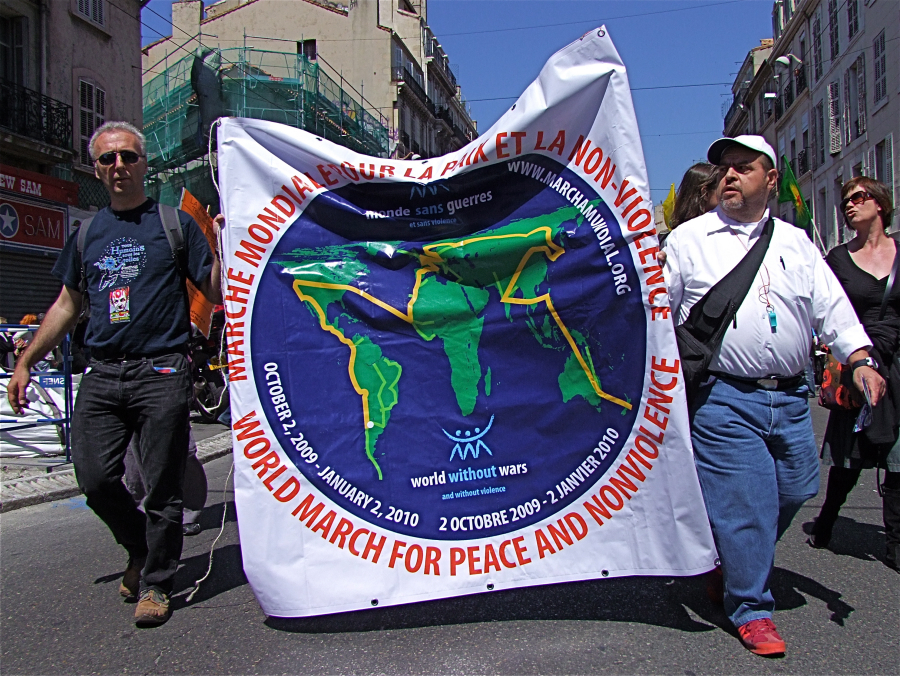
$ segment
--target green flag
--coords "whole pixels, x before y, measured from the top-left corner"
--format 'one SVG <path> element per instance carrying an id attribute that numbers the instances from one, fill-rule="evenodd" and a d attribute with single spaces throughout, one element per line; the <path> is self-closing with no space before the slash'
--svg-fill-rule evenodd
<path id="1" fill-rule="evenodd" d="M 798 183 L 794 175 L 790 164 L 785 156 L 781 156 L 784 169 L 778 196 L 778 203 L 793 202 L 796 212 L 796 220 L 795 225 L 800 228 L 808 231 L 812 218 L 806 203 L 803 197 Z"/>

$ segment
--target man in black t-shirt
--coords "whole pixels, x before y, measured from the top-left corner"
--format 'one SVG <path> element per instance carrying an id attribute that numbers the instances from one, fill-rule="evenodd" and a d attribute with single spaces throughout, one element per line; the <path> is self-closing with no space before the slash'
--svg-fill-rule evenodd
<path id="1" fill-rule="evenodd" d="M 212 303 L 221 303 L 219 265 L 197 223 L 184 212 L 176 212 L 184 241 L 183 254 L 176 260 L 156 203 L 145 195 L 143 181 L 147 168 L 144 136 L 133 126 L 124 122 L 107 122 L 94 133 L 89 146 L 96 174 L 110 193 L 111 205 L 92 218 L 80 254 L 77 236 L 70 237 L 52 272 L 64 285 L 31 344 L 18 363 L 8 387 L 9 403 L 18 414 L 27 404 L 26 392 L 32 367 L 74 327 L 82 311 L 83 293 L 88 296 L 90 315 L 84 341 L 92 356 L 82 379 L 72 421 L 72 457 L 79 485 L 93 511 L 104 521 L 130 556 L 119 592 L 128 599 L 139 598 L 134 619 L 139 626 L 161 625 L 170 616 L 169 599 L 182 548 L 182 485 L 187 454 L 191 379 L 186 355 L 190 329 L 185 278 L 189 278 Z M 141 514 L 122 481 L 127 444 L 136 433 L 140 439 L 140 461 L 148 488 Z"/>

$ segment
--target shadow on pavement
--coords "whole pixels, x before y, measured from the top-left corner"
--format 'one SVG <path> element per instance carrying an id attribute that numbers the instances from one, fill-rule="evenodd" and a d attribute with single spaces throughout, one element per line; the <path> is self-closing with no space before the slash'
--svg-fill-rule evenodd
<path id="1" fill-rule="evenodd" d="M 858 522 L 851 518 L 843 517 L 838 517 L 834 527 L 832 538 L 827 549 L 837 556 L 848 556 L 865 561 L 879 561 L 884 562 L 885 548 L 885 534 L 883 526 Z M 814 521 L 802 523 L 803 532 L 810 535 Z"/>
<path id="2" fill-rule="evenodd" d="M 216 591 L 213 596 L 246 583 L 243 572 L 239 545 L 229 545 L 216 548 L 214 557 L 215 563 L 213 572 L 203 585 L 203 590 L 196 595 L 193 602 L 210 598 L 208 590 Z M 193 582 L 205 575 L 209 562 L 209 549 L 199 555 L 181 560 L 177 574 L 173 596 L 193 587 Z M 222 521 L 222 502 L 205 507 L 201 512 L 199 520 L 203 531 L 219 531 Z M 216 583 L 222 567 L 226 580 L 234 577 L 231 568 L 231 559 L 235 557 L 231 552 L 232 547 L 237 551 L 237 566 L 242 582 L 225 587 Z M 124 574 L 124 569 L 115 573 L 101 576 L 94 580 L 94 584 L 107 584 L 121 579 Z M 226 523 L 237 521 L 234 501 L 227 502 Z M 181 583 L 185 575 L 189 581 Z M 173 608 L 180 607 L 173 604 Z"/>
<path id="3" fill-rule="evenodd" d="M 358 632 L 484 622 L 546 620 L 607 621 L 633 622 L 666 627 L 688 632 L 711 631 L 728 624 L 727 618 L 706 600 L 704 577 L 689 578 L 644 577 L 568 583 L 503 591 L 383 608 L 308 618 L 268 618 L 264 624 L 279 631 L 302 633 Z M 702 616 L 709 624 L 694 619 L 684 606 L 703 608 Z"/>
<path id="4" fill-rule="evenodd" d="M 198 522 L 201 526 L 203 532 L 212 530 L 219 531 L 222 521 L 222 502 L 203 507 Z M 225 519 L 226 523 L 237 523 L 235 502 L 232 500 L 227 502 L 227 510 Z"/>
<path id="5" fill-rule="evenodd" d="M 209 562 L 209 551 L 182 560 L 176 576 L 172 599 L 172 610 L 174 611 L 206 601 L 248 583 L 243 571 L 240 544 L 231 544 L 215 548 L 212 573 L 201 585 L 199 591 L 188 604 L 187 597 L 194 588 L 195 583 L 207 573 Z"/>
<path id="6" fill-rule="evenodd" d="M 842 593 L 829 589 L 815 580 L 786 569 L 775 567 L 770 581 L 777 611 L 791 610 L 807 605 L 805 594 L 821 600 L 832 613 L 830 620 L 840 626 L 844 626 L 844 622 L 856 608 L 841 600 Z"/>

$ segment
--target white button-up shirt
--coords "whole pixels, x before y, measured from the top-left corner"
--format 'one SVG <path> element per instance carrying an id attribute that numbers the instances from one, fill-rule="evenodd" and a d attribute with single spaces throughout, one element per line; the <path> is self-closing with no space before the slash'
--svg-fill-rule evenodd
<path id="1" fill-rule="evenodd" d="M 748 378 L 797 375 L 808 365 L 813 329 L 843 364 L 855 350 L 871 347 L 871 343 L 840 284 L 804 231 L 776 218 L 773 235 L 762 265 L 736 316 L 736 328 L 729 325 L 720 349 L 711 362 L 710 370 Z M 768 209 L 760 222 L 738 223 L 718 209 L 682 224 L 670 234 L 666 242 L 667 259 L 665 269 L 671 307 L 678 325 L 686 320 L 692 307 L 716 283 L 735 267 L 759 237 L 769 216 Z M 772 330 L 767 302 L 773 307 L 777 326 Z"/>

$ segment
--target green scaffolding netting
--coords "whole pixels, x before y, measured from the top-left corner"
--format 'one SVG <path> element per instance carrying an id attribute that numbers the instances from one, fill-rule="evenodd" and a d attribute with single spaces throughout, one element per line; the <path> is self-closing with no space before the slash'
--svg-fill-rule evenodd
<path id="1" fill-rule="evenodd" d="M 389 151 L 389 132 L 386 118 L 365 108 L 347 88 L 325 72 L 320 64 L 300 54 L 283 53 L 247 48 L 214 50 L 213 59 L 206 54 L 205 62 L 215 70 L 225 114 L 273 121 L 300 128 L 364 154 L 385 157 Z M 143 130 L 147 138 L 151 184 L 159 172 L 189 174 L 188 164 L 205 157 L 208 143 L 203 133 L 197 95 L 191 83 L 191 70 L 196 56 L 190 55 L 168 66 L 143 86 Z"/>

